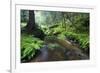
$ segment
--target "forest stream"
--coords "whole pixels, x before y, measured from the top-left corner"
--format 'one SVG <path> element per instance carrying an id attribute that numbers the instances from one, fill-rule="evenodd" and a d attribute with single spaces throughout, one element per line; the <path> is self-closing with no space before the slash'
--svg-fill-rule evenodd
<path id="1" fill-rule="evenodd" d="M 61 47 L 57 48 L 53 48 L 53 49 L 48 47 L 48 45 L 47 44 L 39 50 L 38 50 L 36 55 L 35 58 L 32 59 L 31 62 L 39 62 L 52 61 L 58 61 L 71 60 L 80 60 L 78 59 L 83 60 L 89 59 L 88 58 L 88 56 L 86 55 L 79 49 L 75 46 L 74 46 L 69 42 L 68 41 L 66 42 L 65 40 L 57 39 L 56 43 L 62 46 L 62 49 Z"/>
<path id="2" fill-rule="evenodd" d="M 85 60 L 89 59 L 90 49 L 90 42 L 89 38 L 90 34 L 89 35 L 90 18 L 89 13 L 79 12 L 74 12 L 58 11 L 54 11 L 36 10 L 21 10 L 20 16 L 21 18 L 20 22 L 21 30 L 21 63 L 34 62 L 40 62 L 57 61 L 66 61 L 81 60 Z"/>

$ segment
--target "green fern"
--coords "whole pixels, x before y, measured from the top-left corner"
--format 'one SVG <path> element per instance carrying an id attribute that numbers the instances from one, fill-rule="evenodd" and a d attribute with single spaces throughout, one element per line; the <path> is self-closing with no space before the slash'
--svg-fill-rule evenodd
<path id="1" fill-rule="evenodd" d="M 34 57 L 35 54 L 37 49 L 40 49 L 43 45 L 43 41 L 39 40 L 41 39 L 36 38 L 31 35 L 22 34 L 21 39 L 21 61 L 24 62 L 29 60 L 33 57 Z"/>

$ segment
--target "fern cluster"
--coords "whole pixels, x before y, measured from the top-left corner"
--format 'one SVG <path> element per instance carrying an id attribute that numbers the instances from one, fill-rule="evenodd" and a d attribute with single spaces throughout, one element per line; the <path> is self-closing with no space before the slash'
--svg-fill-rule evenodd
<path id="1" fill-rule="evenodd" d="M 34 57 L 35 54 L 37 49 L 40 49 L 43 45 L 43 41 L 39 40 L 41 39 L 35 38 L 35 37 L 31 35 L 23 34 L 21 37 L 21 62 L 25 62 L 29 60 L 33 57 Z"/>

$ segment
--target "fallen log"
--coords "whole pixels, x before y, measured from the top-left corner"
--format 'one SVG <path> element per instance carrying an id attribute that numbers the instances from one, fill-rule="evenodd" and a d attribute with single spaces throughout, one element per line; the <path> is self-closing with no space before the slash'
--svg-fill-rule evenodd
<path id="1" fill-rule="evenodd" d="M 77 58 L 79 59 L 85 59 L 83 60 L 88 59 L 90 58 L 85 54 L 83 53 L 81 49 L 74 45 L 70 42 L 67 40 L 60 39 L 54 36 L 48 36 L 50 37 L 46 37 L 45 40 L 46 43 L 55 43 L 61 46 L 65 49 L 65 53 L 67 57 L 68 60 L 78 59 Z M 76 58 L 74 57 L 78 57 Z M 70 56 L 71 56 L 71 57 L 70 58 Z"/>

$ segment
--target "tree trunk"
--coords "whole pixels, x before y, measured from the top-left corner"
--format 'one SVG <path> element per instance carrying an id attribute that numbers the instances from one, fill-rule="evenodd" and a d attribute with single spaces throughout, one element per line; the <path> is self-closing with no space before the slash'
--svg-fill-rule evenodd
<path id="1" fill-rule="evenodd" d="M 42 30 L 37 27 L 39 27 L 35 22 L 35 17 L 34 10 L 29 10 L 29 20 L 26 27 L 25 26 L 26 33 L 31 34 L 32 34 L 36 37 L 41 38 L 39 39 L 44 39 L 45 35 L 43 31 Z"/>
<path id="2" fill-rule="evenodd" d="M 26 27 L 27 33 L 28 33 L 32 34 L 33 30 L 36 26 L 35 21 L 35 17 L 34 10 L 29 10 L 29 20 Z"/>

